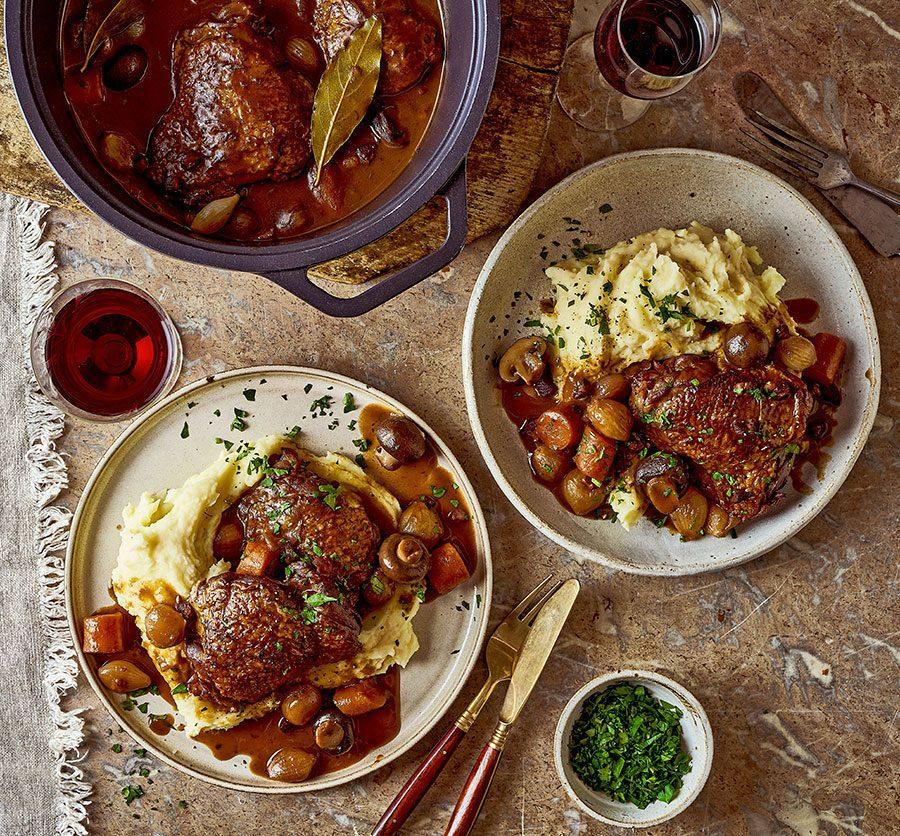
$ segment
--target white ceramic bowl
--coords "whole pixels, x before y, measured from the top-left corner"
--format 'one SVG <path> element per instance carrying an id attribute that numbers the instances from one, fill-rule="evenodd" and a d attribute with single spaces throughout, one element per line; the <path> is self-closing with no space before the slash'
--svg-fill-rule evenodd
<path id="1" fill-rule="evenodd" d="M 471 427 L 489 469 L 511 502 L 535 527 L 569 551 L 621 570 L 648 575 L 683 575 L 725 568 L 764 554 L 794 535 L 821 511 L 846 478 L 863 447 L 876 415 L 881 376 L 878 338 L 871 305 L 857 269 L 837 234 L 803 196 L 773 175 L 745 161 L 712 152 L 686 149 L 659 149 L 609 157 L 570 176 L 525 211 L 503 235 L 488 258 L 472 294 L 465 323 L 463 342 L 463 378 Z M 497 394 L 495 361 L 515 338 L 536 331 L 524 324 L 537 316 L 540 300 L 550 295 L 540 250 L 554 241 L 568 244 L 575 234 L 565 219 L 575 218 L 592 231 L 581 238 L 604 246 L 659 227 L 680 228 L 695 220 L 720 230 L 730 227 L 758 248 L 765 264 L 776 266 L 788 280 L 782 298 L 814 297 L 822 311 L 810 329 L 834 332 L 847 340 L 848 352 L 842 402 L 822 482 L 811 472 L 804 475 L 813 492 L 803 495 L 792 491 L 769 513 L 739 528 L 737 539 L 708 537 L 686 543 L 644 520 L 628 532 L 615 523 L 577 517 L 562 507 L 550 491 L 534 481 L 517 430 L 504 413 Z"/>
<path id="2" fill-rule="evenodd" d="M 575 694 L 562 711 L 554 739 L 554 755 L 557 772 L 564 788 L 581 811 L 605 824 L 629 828 L 638 828 L 658 825 L 684 811 L 698 796 L 710 774 L 713 756 L 713 739 L 712 730 L 705 712 L 695 697 L 682 686 L 665 676 L 646 670 L 621 670 L 598 677 L 589 682 Z M 573 725 L 580 715 L 585 701 L 591 696 L 621 682 L 643 685 L 657 698 L 676 706 L 682 711 L 681 726 L 684 749 L 691 755 L 692 769 L 683 779 L 683 785 L 677 796 L 669 803 L 655 802 L 642 810 L 633 805 L 616 801 L 587 787 L 570 766 L 568 756 L 569 741 Z"/>

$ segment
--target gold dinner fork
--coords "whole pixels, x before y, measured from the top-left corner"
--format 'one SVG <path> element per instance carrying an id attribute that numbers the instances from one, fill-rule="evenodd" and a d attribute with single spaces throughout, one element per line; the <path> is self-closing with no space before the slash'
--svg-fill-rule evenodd
<path id="1" fill-rule="evenodd" d="M 403 787 L 372 831 L 372 836 L 389 836 L 398 832 L 403 824 L 441 772 L 462 739 L 471 727 L 498 684 L 510 679 L 518 656 L 536 618 L 543 606 L 562 585 L 561 580 L 548 587 L 552 576 L 548 576 L 535 587 L 506 617 L 497 627 L 488 642 L 486 652 L 489 677 L 470 704 L 428 754 Z"/>

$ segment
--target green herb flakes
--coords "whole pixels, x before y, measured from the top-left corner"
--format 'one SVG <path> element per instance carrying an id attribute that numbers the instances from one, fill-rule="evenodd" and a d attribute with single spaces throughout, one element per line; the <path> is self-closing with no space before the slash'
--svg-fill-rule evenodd
<path id="1" fill-rule="evenodd" d="M 190 434 L 188 423 L 184 421 L 184 424 L 180 434 L 181 438 L 184 439 L 188 438 Z"/>
<path id="2" fill-rule="evenodd" d="M 569 743 L 569 759 L 574 770 L 583 782 L 594 791 L 605 793 L 616 801 L 630 803 L 642 809 L 655 801 L 669 802 L 676 797 L 682 786 L 682 779 L 691 769 L 691 758 L 682 748 L 680 719 L 683 713 L 677 707 L 657 699 L 642 686 L 623 682 L 587 699 L 573 727 Z"/>
<path id="3" fill-rule="evenodd" d="M 255 401 L 256 391 L 255 389 L 250 388 L 243 390 L 243 395 L 247 401 L 251 402 Z"/>
<path id="4" fill-rule="evenodd" d="M 144 789 L 140 786 L 135 786 L 129 785 L 122 788 L 122 795 L 127 805 L 130 805 L 134 800 L 141 798 L 144 794 Z"/>

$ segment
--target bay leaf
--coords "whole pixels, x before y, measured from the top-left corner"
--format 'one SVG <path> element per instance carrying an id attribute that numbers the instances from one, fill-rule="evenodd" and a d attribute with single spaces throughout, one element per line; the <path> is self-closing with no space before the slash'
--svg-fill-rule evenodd
<path id="1" fill-rule="evenodd" d="M 85 58 L 79 72 L 85 72 L 97 52 L 107 40 L 121 34 L 131 26 L 143 19 L 144 15 L 144 9 L 143 0 L 118 0 L 96 26 L 85 48 Z M 85 40 L 87 40 L 89 30 L 87 27 L 92 24 L 93 13 L 90 5 L 85 20 Z"/>
<path id="2" fill-rule="evenodd" d="M 318 182 L 322 169 L 348 140 L 365 115 L 373 99 L 379 78 L 382 56 L 382 23 L 374 14 L 365 20 L 362 26 L 353 33 L 346 44 L 333 55 L 320 80 L 314 98 L 311 122 L 311 139 L 315 165 L 315 182 Z"/>

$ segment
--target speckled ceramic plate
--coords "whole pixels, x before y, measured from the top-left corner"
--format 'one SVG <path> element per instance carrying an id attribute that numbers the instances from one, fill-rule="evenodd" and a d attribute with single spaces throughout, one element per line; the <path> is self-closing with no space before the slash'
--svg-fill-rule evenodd
<path id="1" fill-rule="evenodd" d="M 269 793 L 312 792 L 345 783 L 371 772 L 402 754 L 430 730 L 460 691 L 479 654 L 488 620 L 492 584 L 490 549 L 483 514 L 469 481 L 451 451 L 419 417 L 390 397 L 357 381 L 324 371 L 290 367 L 258 367 L 219 374 L 180 389 L 138 419 L 115 442 L 92 474 L 76 511 L 66 559 L 68 617 L 82 670 L 107 710 L 138 743 L 169 764 L 193 776 L 228 788 Z M 311 450 L 356 453 L 351 441 L 359 435 L 347 426 L 363 407 L 375 401 L 412 418 L 428 434 L 439 452 L 438 464 L 452 474 L 471 509 L 477 536 L 477 570 L 468 583 L 422 607 L 414 622 L 421 647 L 401 676 L 401 728 L 398 736 L 348 768 L 296 784 L 279 783 L 252 774 L 239 758 L 219 762 L 206 746 L 175 730 L 161 737 L 149 730 L 149 714 L 171 711 L 162 698 L 150 696 L 148 714 L 123 710 L 122 698 L 105 690 L 98 682 L 80 649 L 81 618 L 110 603 L 108 588 L 119 545 L 118 527 L 124 505 L 137 500 L 142 492 L 177 486 L 215 460 L 222 450 L 214 438 L 255 438 L 300 424 L 303 444 Z M 333 396 L 335 408 L 314 417 L 309 404 L 325 395 Z M 236 406 L 250 412 L 243 434 L 229 429 Z M 359 410 L 344 415 L 341 399 L 350 392 Z M 247 388 L 255 388 L 255 401 L 249 403 L 242 393 Z M 182 437 L 185 423 L 189 427 L 187 439 Z"/>
<path id="2" fill-rule="evenodd" d="M 538 529 L 571 552 L 621 570 L 651 575 L 684 575 L 725 568 L 764 554 L 794 535 L 824 508 L 848 475 L 867 438 L 876 414 L 881 376 L 878 338 L 870 302 L 856 266 L 835 231 L 804 197 L 777 177 L 746 161 L 708 151 L 685 149 L 659 149 L 612 156 L 575 173 L 531 205 L 502 236 L 487 260 L 471 296 L 463 336 L 463 372 L 468 412 L 475 437 L 494 477 L 515 507 Z M 643 520 L 629 532 L 614 523 L 576 517 L 561 506 L 550 492 L 534 481 L 515 427 L 507 418 L 497 397 L 494 361 L 515 338 L 535 331 L 524 324 L 538 315 L 538 301 L 550 295 L 541 250 L 554 251 L 553 241 L 570 246 L 574 234 L 565 218 L 575 218 L 592 233 L 580 238 L 604 246 L 659 227 L 682 228 L 695 220 L 718 230 L 731 228 L 758 248 L 764 263 L 774 265 L 787 279 L 782 298 L 814 297 L 821 305 L 820 317 L 808 328 L 832 332 L 846 339 L 848 351 L 842 403 L 823 481 L 805 473 L 812 492 L 804 495 L 791 491 L 767 514 L 739 528 L 737 539 L 705 537 L 688 544 Z"/>

